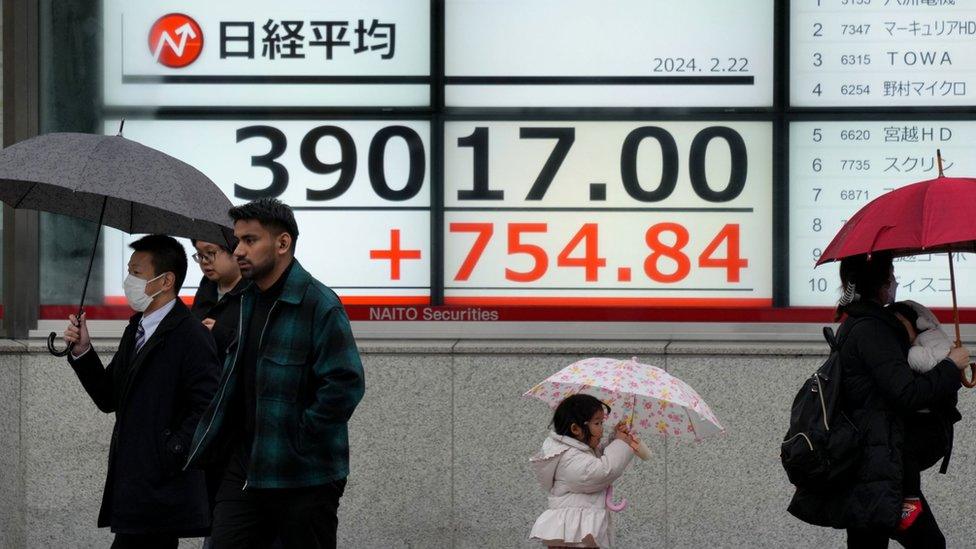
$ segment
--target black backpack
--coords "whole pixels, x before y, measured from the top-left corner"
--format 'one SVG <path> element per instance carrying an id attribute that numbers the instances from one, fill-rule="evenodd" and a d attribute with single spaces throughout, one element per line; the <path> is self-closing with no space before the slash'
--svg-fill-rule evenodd
<path id="1" fill-rule="evenodd" d="M 860 460 L 861 450 L 858 430 L 841 408 L 841 374 L 840 348 L 847 333 L 859 321 L 855 320 L 843 333 L 840 338 L 835 338 L 832 328 L 825 327 L 823 333 L 830 347 L 830 355 L 824 363 L 811 377 L 806 380 L 794 399 L 791 411 L 790 425 L 781 447 L 781 460 L 790 482 L 799 488 L 823 490 L 845 481 L 850 477 Z"/>

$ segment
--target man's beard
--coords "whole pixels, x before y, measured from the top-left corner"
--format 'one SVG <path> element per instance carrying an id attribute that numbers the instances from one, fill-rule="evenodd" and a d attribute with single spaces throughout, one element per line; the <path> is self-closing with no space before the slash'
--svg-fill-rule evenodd
<path id="1" fill-rule="evenodd" d="M 255 280 L 259 279 L 269 274 L 274 270 L 275 264 L 274 258 L 271 258 L 265 262 L 260 264 L 256 263 L 250 263 L 250 270 L 249 274 L 245 269 L 240 270 L 244 278 Z"/>

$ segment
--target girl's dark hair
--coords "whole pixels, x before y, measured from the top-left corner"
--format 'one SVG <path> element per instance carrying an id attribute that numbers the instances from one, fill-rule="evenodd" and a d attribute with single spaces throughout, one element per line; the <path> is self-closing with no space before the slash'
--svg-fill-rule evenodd
<path id="1" fill-rule="evenodd" d="M 587 423 L 602 407 L 608 415 L 612 408 L 593 396 L 584 394 L 575 394 L 564 399 L 556 408 L 551 425 L 556 433 L 560 435 L 575 438 L 571 430 L 571 425 L 576 424 L 584 431 L 584 442 L 588 442 L 591 436 Z"/>
<path id="2" fill-rule="evenodd" d="M 890 304 L 887 308 L 893 313 L 897 313 L 904 317 L 911 324 L 914 329 L 918 330 L 917 326 L 918 314 L 913 307 L 906 302 L 902 301 L 901 301 Z"/>
<path id="3" fill-rule="evenodd" d="M 854 291 L 859 294 L 861 300 L 873 300 L 888 283 L 891 276 L 893 265 L 893 256 L 887 252 L 877 252 L 870 255 L 870 259 L 866 254 L 842 259 L 840 263 L 840 276 L 842 287 L 842 291 L 847 292 L 849 284 L 853 284 Z M 838 321 L 842 317 L 850 303 L 845 303 L 843 299 L 836 308 L 834 321 Z"/>

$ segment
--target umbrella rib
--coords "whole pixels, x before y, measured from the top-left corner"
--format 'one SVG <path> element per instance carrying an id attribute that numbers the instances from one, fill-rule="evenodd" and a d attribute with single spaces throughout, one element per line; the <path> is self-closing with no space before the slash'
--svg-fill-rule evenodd
<path id="1" fill-rule="evenodd" d="M 925 189 L 922 204 L 922 211 L 923 215 L 922 220 L 922 234 L 921 238 L 923 243 L 922 247 L 923 251 L 928 246 L 929 220 L 924 214 L 928 211 L 927 204 L 932 186 L 928 185 Z"/>
<path id="2" fill-rule="evenodd" d="M 685 414 L 688 420 L 688 427 L 692 432 L 694 436 L 695 440 L 698 440 L 698 435 L 694 425 L 694 418 L 692 415 L 691 410 L 686 408 Z"/>
<path id="3" fill-rule="evenodd" d="M 17 201 L 13 206 L 13 209 L 17 209 L 20 205 L 33 190 L 37 185 L 36 181 L 30 187 Z"/>
<path id="4" fill-rule="evenodd" d="M 80 182 L 85 180 L 85 176 L 89 170 L 96 153 L 100 151 L 107 143 L 107 141 L 103 139 L 94 146 L 86 160 L 84 168 L 80 172 L 76 182 Z M 77 192 L 77 185 L 71 188 L 73 191 Z"/>

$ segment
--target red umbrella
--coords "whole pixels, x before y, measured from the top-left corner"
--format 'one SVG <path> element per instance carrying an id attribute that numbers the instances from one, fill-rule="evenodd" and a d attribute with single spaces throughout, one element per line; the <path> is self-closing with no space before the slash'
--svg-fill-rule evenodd
<path id="1" fill-rule="evenodd" d="M 822 253 L 817 265 L 850 257 L 881 251 L 891 252 L 896 257 L 935 253 L 948 253 L 957 347 L 961 341 L 952 256 L 953 252 L 976 252 L 976 179 L 943 177 L 941 154 L 937 153 L 939 173 L 937 178 L 912 184 L 889 192 L 870 202 L 849 219 Z M 976 387 L 976 364 L 971 364 L 972 379 L 962 378 L 966 387 Z"/>

